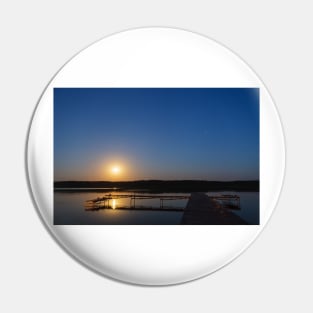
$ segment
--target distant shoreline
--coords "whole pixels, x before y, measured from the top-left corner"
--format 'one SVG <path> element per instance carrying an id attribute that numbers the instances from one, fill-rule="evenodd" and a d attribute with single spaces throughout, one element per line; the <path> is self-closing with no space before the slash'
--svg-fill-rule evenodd
<path id="1" fill-rule="evenodd" d="M 259 180 L 239 181 L 215 181 L 193 180 L 138 180 L 136 181 L 119 181 L 115 182 L 109 181 L 58 181 L 54 182 L 54 191 L 77 192 L 91 192 L 132 190 L 136 191 L 157 192 L 197 192 L 220 191 L 252 191 L 259 192 Z"/>

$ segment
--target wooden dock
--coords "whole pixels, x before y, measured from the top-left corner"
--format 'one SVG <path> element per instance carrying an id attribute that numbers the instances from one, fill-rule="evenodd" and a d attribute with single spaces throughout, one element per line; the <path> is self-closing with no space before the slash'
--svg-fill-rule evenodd
<path id="1" fill-rule="evenodd" d="M 192 193 L 190 197 L 184 212 L 182 219 L 181 224 L 188 225 L 245 225 L 248 223 L 225 207 L 219 202 L 217 198 L 210 197 L 203 193 Z"/>
<path id="2" fill-rule="evenodd" d="M 159 211 L 169 211 L 184 212 L 180 224 L 189 225 L 244 225 L 248 223 L 232 212 L 232 210 L 240 210 L 240 197 L 236 195 L 225 195 L 209 196 L 204 193 L 193 193 L 189 196 L 183 195 L 168 195 L 134 194 L 113 194 L 109 193 L 97 198 L 85 201 L 85 211 L 97 211 L 105 209 L 122 210 Z M 184 199 L 188 200 L 187 204 L 185 208 L 177 208 L 170 206 L 165 206 L 164 203 L 173 200 L 177 200 L 180 199 Z M 159 199 L 160 203 L 160 208 L 138 205 L 139 200 L 146 200 L 148 199 Z M 115 206 L 115 199 L 129 199 L 129 206 Z"/>
<path id="3" fill-rule="evenodd" d="M 85 211 L 97 211 L 103 209 L 131 210 L 154 211 L 158 210 L 163 211 L 182 211 L 185 209 L 183 208 L 168 207 L 164 206 L 164 201 L 165 203 L 172 200 L 185 200 L 189 199 L 189 196 L 181 195 L 158 195 L 136 194 L 119 194 L 115 195 L 110 193 L 98 198 L 85 201 Z M 146 200 L 148 199 L 159 199 L 160 203 L 160 207 L 158 208 L 146 207 L 136 205 L 136 200 Z M 114 208 L 113 201 L 118 199 L 129 199 L 130 201 L 129 206 L 125 206 L 123 207 L 119 206 Z"/>

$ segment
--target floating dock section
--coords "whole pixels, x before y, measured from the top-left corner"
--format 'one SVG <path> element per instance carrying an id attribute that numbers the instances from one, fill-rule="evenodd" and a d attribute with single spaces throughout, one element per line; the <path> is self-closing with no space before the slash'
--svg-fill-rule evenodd
<path id="1" fill-rule="evenodd" d="M 103 209 L 131 210 L 135 210 L 158 211 L 156 210 L 165 211 L 184 211 L 184 208 L 177 208 L 165 205 L 172 200 L 187 200 L 191 197 L 182 195 L 157 195 L 135 194 L 120 194 L 116 195 L 112 194 L 106 194 L 103 197 L 85 201 L 85 211 L 97 211 Z M 158 199 L 160 204 L 159 208 L 154 208 L 148 207 L 138 206 L 138 200 L 146 200 L 149 199 Z M 113 201 L 119 199 L 129 199 L 129 206 L 121 207 L 122 206 L 115 207 Z"/>
<path id="2" fill-rule="evenodd" d="M 186 225 L 244 225 L 248 223 L 231 211 L 240 210 L 240 197 L 236 195 L 229 195 L 209 196 L 204 193 L 191 193 L 191 195 L 168 195 L 128 194 L 106 194 L 102 197 L 99 197 L 85 202 L 85 211 L 96 211 L 105 209 L 128 210 L 157 211 L 179 211 L 183 212 L 181 224 Z M 158 208 L 146 207 L 138 205 L 139 200 L 145 200 L 148 199 L 159 199 L 160 203 L 160 207 Z M 168 203 L 172 200 L 178 200 L 183 199 L 189 200 L 185 208 L 177 208 L 169 206 Z M 119 206 L 115 206 L 115 199 L 127 198 L 129 201 L 129 205 L 123 207 Z"/>

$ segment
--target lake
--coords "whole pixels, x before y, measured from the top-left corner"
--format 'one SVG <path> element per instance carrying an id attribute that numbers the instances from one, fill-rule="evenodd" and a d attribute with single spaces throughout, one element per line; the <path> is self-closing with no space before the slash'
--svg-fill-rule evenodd
<path id="1" fill-rule="evenodd" d="M 118 210 L 130 206 L 130 198 L 122 198 L 111 200 L 110 205 L 113 209 L 85 210 L 85 201 L 103 197 L 106 191 L 102 189 L 101 191 L 73 190 L 62 191 L 58 190 L 54 190 L 54 224 L 57 225 L 147 225 L 179 225 L 183 215 L 183 211 L 160 211 L 160 199 L 156 198 L 150 199 L 136 199 L 136 207 L 141 208 L 145 207 L 153 210 L 140 210 L 128 209 Z M 208 192 L 207 195 L 212 196 L 224 194 L 234 194 L 240 196 L 241 210 L 232 212 L 238 215 L 249 224 L 259 224 L 259 192 Z M 164 200 L 163 204 L 163 208 L 168 209 L 184 209 L 189 199 L 176 199 L 174 200 Z M 116 196 L 135 193 L 132 191 L 110 191 L 111 194 Z M 166 196 L 166 195 L 189 196 L 191 193 L 161 193 L 158 195 Z M 155 196 L 159 194 L 144 193 L 146 196 L 151 195 Z"/>

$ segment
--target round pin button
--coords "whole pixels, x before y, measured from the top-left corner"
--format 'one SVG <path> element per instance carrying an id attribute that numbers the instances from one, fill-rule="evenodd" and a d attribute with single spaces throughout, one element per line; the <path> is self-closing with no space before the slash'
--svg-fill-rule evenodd
<path id="1" fill-rule="evenodd" d="M 29 133 L 27 155 L 28 175 L 32 193 L 43 222 L 54 238 L 69 254 L 89 268 L 105 276 L 131 283 L 149 285 L 165 285 L 185 282 L 210 274 L 230 262 L 250 245 L 269 220 L 278 199 L 283 180 L 285 160 L 283 132 L 276 108 L 268 92 L 256 74 L 234 53 L 211 39 L 191 32 L 168 28 L 142 28 L 119 33 L 100 40 L 79 53 L 63 66 L 44 91 L 37 106 Z"/>

